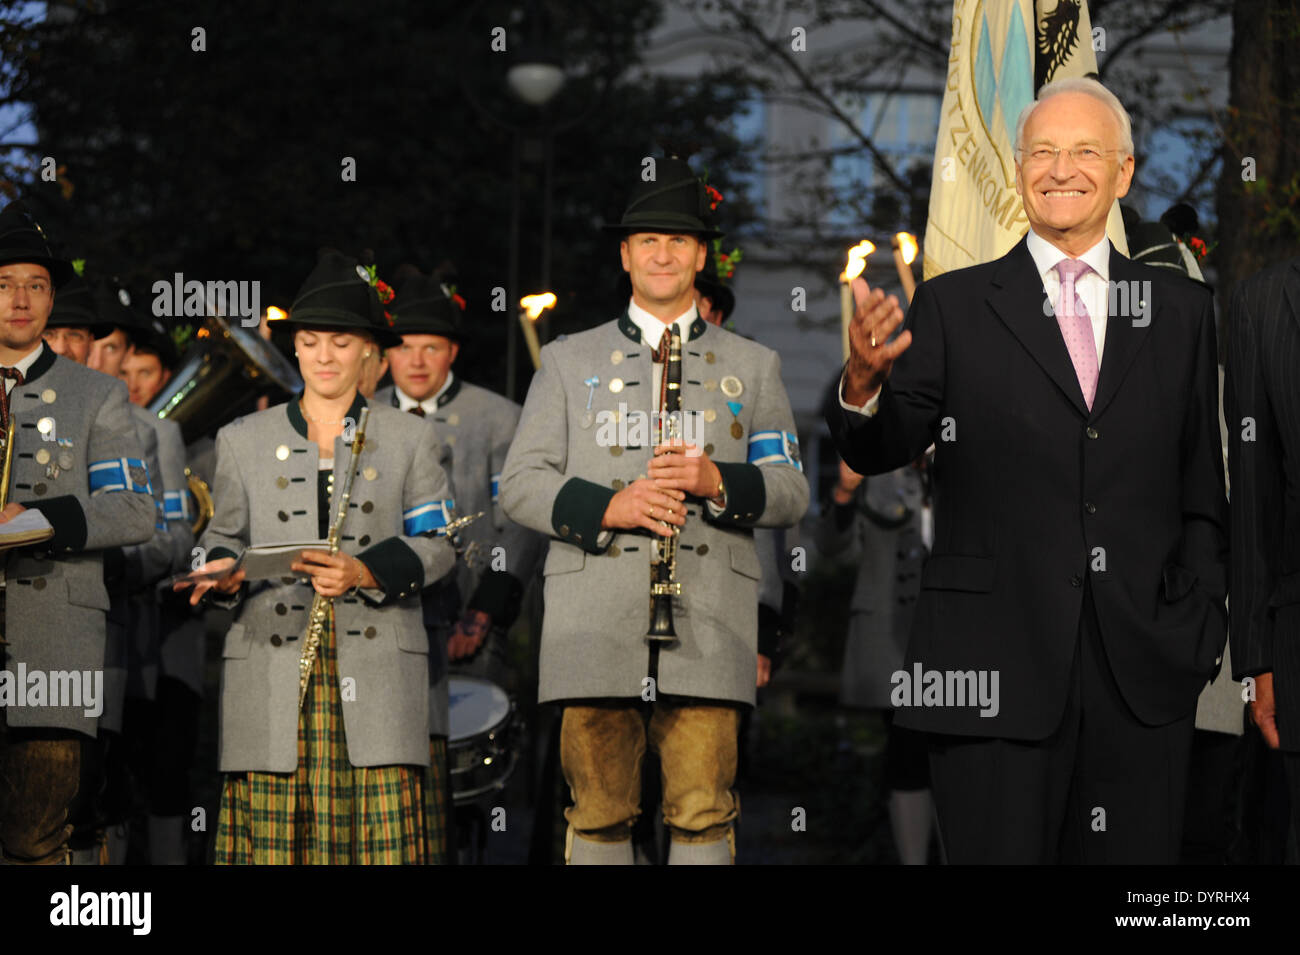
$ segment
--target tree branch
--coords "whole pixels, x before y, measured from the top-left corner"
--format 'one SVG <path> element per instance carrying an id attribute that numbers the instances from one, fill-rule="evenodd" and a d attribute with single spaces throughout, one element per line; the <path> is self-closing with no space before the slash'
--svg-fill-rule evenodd
<path id="1" fill-rule="evenodd" d="M 778 59 L 794 74 L 799 84 L 821 110 L 844 126 L 848 131 L 871 156 L 877 167 L 895 188 L 905 193 L 910 192 L 907 182 L 902 178 L 875 144 L 858 126 L 812 79 L 803 68 L 795 62 L 791 53 L 784 45 L 769 38 L 751 17 L 730 0 L 719 0 L 719 7 L 734 17 L 743 30 L 751 36 L 770 54 Z"/>

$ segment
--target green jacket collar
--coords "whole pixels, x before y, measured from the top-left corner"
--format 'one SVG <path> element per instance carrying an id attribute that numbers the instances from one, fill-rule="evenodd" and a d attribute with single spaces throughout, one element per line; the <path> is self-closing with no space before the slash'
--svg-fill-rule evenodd
<path id="1" fill-rule="evenodd" d="M 290 424 L 303 439 L 308 439 L 308 424 L 302 412 L 300 402 L 304 392 L 300 392 L 287 404 L 287 411 Z M 361 409 L 367 406 L 366 398 L 357 390 L 353 401 L 345 417 L 358 421 Z"/>
<path id="2" fill-rule="evenodd" d="M 645 344 L 639 329 L 626 310 L 616 321 L 620 332 L 634 343 Z M 708 323 L 698 316 L 689 327 L 689 335 L 686 341 L 694 341 L 701 337 L 708 327 Z"/>

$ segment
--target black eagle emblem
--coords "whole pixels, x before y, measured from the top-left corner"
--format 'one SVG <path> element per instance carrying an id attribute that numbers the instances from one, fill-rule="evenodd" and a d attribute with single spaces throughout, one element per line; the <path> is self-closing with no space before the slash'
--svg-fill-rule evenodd
<path id="1" fill-rule="evenodd" d="M 1054 9 L 1039 20 L 1036 40 L 1038 57 L 1047 65 L 1042 80 L 1044 84 L 1051 81 L 1057 71 L 1072 54 L 1079 42 L 1079 23 L 1082 5 L 1074 0 L 1060 0 Z"/>

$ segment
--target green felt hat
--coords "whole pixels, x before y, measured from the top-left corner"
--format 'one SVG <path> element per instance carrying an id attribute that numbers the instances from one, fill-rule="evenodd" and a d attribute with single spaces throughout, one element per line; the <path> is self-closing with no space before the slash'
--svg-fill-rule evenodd
<path id="1" fill-rule="evenodd" d="M 604 225 L 606 231 L 627 235 L 637 233 L 692 234 L 702 239 L 711 239 L 724 235 L 712 225 L 712 206 L 714 202 L 706 186 L 694 173 L 685 160 L 673 156 L 654 160 L 653 177 L 647 181 L 640 173 L 620 223 Z"/>
<path id="2" fill-rule="evenodd" d="M 79 274 L 75 274 L 58 290 L 46 328 L 71 327 L 89 329 L 96 340 L 112 334 L 114 326 L 101 318 L 95 290 Z"/>
<path id="3" fill-rule="evenodd" d="M 51 253 L 45 233 L 23 201 L 15 200 L 0 211 L 0 265 L 22 262 L 27 262 L 44 266 L 49 271 L 53 287 L 60 288 L 75 275 L 70 262 L 56 257 Z"/>
<path id="4" fill-rule="evenodd" d="M 417 334 L 430 334 L 444 336 L 459 342 L 463 340 L 462 306 L 451 296 L 446 285 L 434 278 L 415 272 L 399 284 L 392 309 L 394 316 L 393 330 L 400 335 Z"/>
<path id="5" fill-rule="evenodd" d="M 367 269 L 354 258 L 334 249 L 320 250 L 316 265 L 299 290 L 289 312 L 289 322 L 295 326 L 315 328 L 331 328 L 370 333 L 382 349 L 401 344 L 401 338 L 392 328 Z"/>

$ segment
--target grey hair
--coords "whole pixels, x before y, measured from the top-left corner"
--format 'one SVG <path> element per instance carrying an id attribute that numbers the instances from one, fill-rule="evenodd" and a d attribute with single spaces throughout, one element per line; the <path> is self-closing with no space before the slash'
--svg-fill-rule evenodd
<path id="1" fill-rule="evenodd" d="M 1023 148 L 1023 137 L 1025 126 L 1034 109 L 1052 96 L 1064 93 L 1082 93 L 1090 96 L 1107 106 L 1115 118 L 1120 128 L 1119 154 L 1132 156 L 1134 152 L 1131 118 L 1118 97 L 1094 78 L 1074 77 L 1054 81 L 1045 85 L 1039 90 L 1036 100 L 1028 104 L 1020 113 L 1016 128 L 1015 149 L 1020 152 Z"/>

